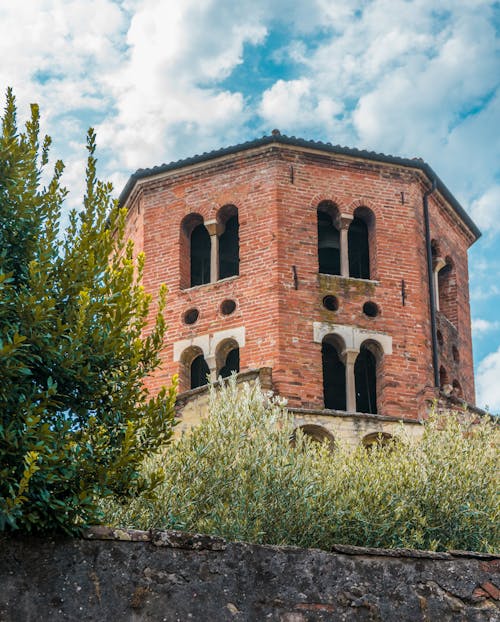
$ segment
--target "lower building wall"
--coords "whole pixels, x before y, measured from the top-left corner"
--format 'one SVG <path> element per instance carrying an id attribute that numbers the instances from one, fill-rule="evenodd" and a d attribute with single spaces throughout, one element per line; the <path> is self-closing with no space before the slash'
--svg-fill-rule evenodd
<path id="1" fill-rule="evenodd" d="M 402 426 L 406 434 L 412 437 L 419 436 L 422 432 L 422 426 L 418 420 L 409 418 L 402 420 L 396 418 L 358 413 L 351 414 L 319 409 L 302 409 L 289 407 L 297 427 L 304 427 L 304 431 L 310 434 L 319 440 L 323 439 L 340 441 L 354 447 L 360 443 L 376 439 L 377 434 L 387 437 L 400 433 Z M 175 437 L 179 437 L 201 421 L 208 414 L 209 402 L 208 387 L 204 386 L 180 394 L 177 401 L 177 416 L 178 424 L 175 429 Z M 247 382 L 252 384 L 259 380 L 261 386 L 265 391 L 273 389 L 271 368 L 262 368 L 238 374 L 238 383 Z"/>
<path id="2" fill-rule="evenodd" d="M 0 538 L 0 618 L 3 622 L 36 621 L 127 621 L 160 620 L 164 622 L 216 622 L 243 621 L 298 622 L 339 620 L 434 621 L 444 622 L 458 620 L 490 621 L 499 620 L 500 558 L 491 555 L 460 552 L 436 553 L 421 551 L 370 549 L 338 545 L 330 552 L 311 549 L 231 543 L 218 538 L 173 532 L 143 532 L 94 528 L 82 539 Z"/>

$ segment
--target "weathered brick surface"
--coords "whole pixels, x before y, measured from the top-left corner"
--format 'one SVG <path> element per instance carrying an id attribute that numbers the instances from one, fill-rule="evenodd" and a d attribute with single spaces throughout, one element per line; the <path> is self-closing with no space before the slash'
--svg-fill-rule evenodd
<path id="1" fill-rule="evenodd" d="M 429 184 L 421 172 L 405 167 L 336 155 L 314 153 L 281 145 L 271 145 L 180 169 L 140 182 L 130 197 L 130 235 L 147 256 L 144 284 L 153 294 L 164 281 L 171 290 L 166 317 L 169 328 L 161 371 L 149 382 L 153 388 L 168 382 L 173 374 L 180 372 L 180 363 L 173 360 L 173 342 L 238 326 L 246 327 L 246 344 L 240 353 L 241 371 L 271 366 L 275 389 L 289 399 L 290 406 L 323 409 L 321 345 L 313 341 L 313 322 L 329 322 L 388 333 L 393 339 L 393 355 L 383 356 L 378 375 L 378 413 L 388 416 L 418 418 L 438 392 L 433 385 L 429 299 L 427 280 L 422 197 Z M 454 267 L 443 301 L 439 322 L 444 341 L 438 354 L 451 382 L 457 380 L 465 400 L 474 404 L 474 390 L 468 290 L 467 249 L 474 238 L 438 193 L 430 196 L 431 237 L 439 243 L 441 255 L 452 258 Z M 341 213 L 352 215 L 360 205 L 370 209 L 376 219 L 370 241 L 371 281 L 318 276 L 316 207 L 321 200 L 333 200 Z M 188 265 L 187 248 L 180 224 L 188 214 L 200 214 L 206 222 L 215 219 L 220 208 L 230 203 L 238 207 L 240 227 L 240 276 L 184 290 Z M 181 316 L 189 307 L 197 307 L 201 313 L 195 325 L 185 326 Z M 335 294 L 341 303 L 337 312 L 328 311 L 321 305 L 324 295 Z M 363 304 L 370 299 L 380 307 L 379 317 L 371 318 L 362 313 Z M 219 304 L 228 297 L 238 304 L 233 315 L 222 316 Z M 181 377 L 181 391 L 188 389 L 186 375 Z M 294 285 L 293 265 L 298 278 L 298 290 Z M 402 279 L 405 283 L 405 305 L 402 299 Z"/>
<path id="2" fill-rule="evenodd" d="M 500 619 L 498 557 L 462 552 L 456 554 L 421 551 L 375 549 L 336 545 L 333 552 L 285 547 L 261 546 L 227 542 L 220 538 L 176 532 L 144 532 L 99 528 L 86 535 L 92 539 L 0 539 L 0 618 L 1 622 L 75 621 L 124 621 L 161 620 L 165 622 L 273 621 L 292 622 L 371 620 L 376 621 L 458 621 L 492 622 Z"/>

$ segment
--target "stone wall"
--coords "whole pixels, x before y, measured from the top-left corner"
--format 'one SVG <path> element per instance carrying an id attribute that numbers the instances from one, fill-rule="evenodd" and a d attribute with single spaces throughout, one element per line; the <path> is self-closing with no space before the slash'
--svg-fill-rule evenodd
<path id="1" fill-rule="evenodd" d="M 82 539 L 0 539 L 0 618 L 1 622 L 70 621 L 125 621 L 160 620 L 164 622 L 261 621 L 299 622 L 337 620 L 424 621 L 499 621 L 500 557 L 462 552 L 438 553 L 419 551 L 370 549 L 338 545 L 331 554 L 324 551 L 230 543 L 218 538 L 173 532 L 140 532 L 95 528 Z"/>

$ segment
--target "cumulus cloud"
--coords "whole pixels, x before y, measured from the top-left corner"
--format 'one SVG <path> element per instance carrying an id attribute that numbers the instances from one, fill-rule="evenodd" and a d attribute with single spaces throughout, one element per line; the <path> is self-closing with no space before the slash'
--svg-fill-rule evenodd
<path id="1" fill-rule="evenodd" d="M 472 203 L 471 208 L 471 214 L 477 224 L 484 232 L 489 239 L 500 232 L 500 185 L 495 185 L 490 188 L 481 196 Z"/>
<path id="2" fill-rule="evenodd" d="M 343 106 L 326 95 L 318 96 L 311 80 L 306 79 L 286 81 L 279 80 L 269 89 L 263 95 L 259 111 L 261 116 L 270 125 L 277 124 L 287 132 L 291 128 L 305 128 L 318 127 L 328 131 L 335 125 L 335 117 L 342 112 Z"/>
<path id="3" fill-rule="evenodd" d="M 477 402 L 480 407 L 488 407 L 492 413 L 500 413 L 500 346 L 496 351 L 489 354 L 480 362 L 477 371 L 476 380 Z"/>
<path id="4" fill-rule="evenodd" d="M 478 337 L 483 336 L 489 333 L 500 329 L 500 321 L 494 321 L 488 320 L 481 318 L 472 318 L 472 329 L 473 335 Z"/>

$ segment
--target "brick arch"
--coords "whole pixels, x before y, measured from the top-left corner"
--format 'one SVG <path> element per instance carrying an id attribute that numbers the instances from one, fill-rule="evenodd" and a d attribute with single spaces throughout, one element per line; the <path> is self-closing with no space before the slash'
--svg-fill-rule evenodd
<path id="1" fill-rule="evenodd" d="M 358 198 L 354 199 L 346 206 L 345 211 L 346 213 L 353 214 L 356 209 L 360 207 L 365 207 L 369 209 L 373 212 L 375 218 L 378 210 L 378 206 L 371 200 L 363 197 Z"/>
<path id="2" fill-rule="evenodd" d="M 344 211 L 343 202 L 336 195 L 324 193 L 317 193 L 313 197 L 309 203 L 309 207 L 312 209 L 316 209 L 321 202 L 326 201 L 334 203 L 337 207 L 339 211 Z"/>

